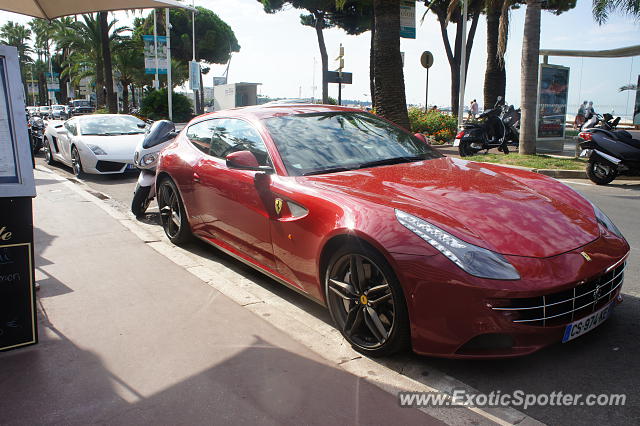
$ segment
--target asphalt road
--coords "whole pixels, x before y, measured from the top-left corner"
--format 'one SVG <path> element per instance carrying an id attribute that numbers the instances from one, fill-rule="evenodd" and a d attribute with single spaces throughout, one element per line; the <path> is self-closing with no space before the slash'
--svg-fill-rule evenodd
<path id="1" fill-rule="evenodd" d="M 542 422 L 563 425 L 591 423 L 596 424 L 635 424 L 640 416 L 640 397 L 636 392 L 640 377 L 640 330 L 637 326 L 640 322 L 640 215 L 637 208 L 640 203 L 640 181 L 621 180 L 604 187 L 592 185 L 588 180 L 563 180 L 563 182 L 599 206 L 616 223 L 632 246 L 623 288 L 624 303 L 617 307 L 613 316 L 597 330 L 566 344 L 558 344 L 533 355 L 518 359 L 487 361 L 467 361 L 427 358 L 411 354 L 401 355 L 401 359 L 409 359 L 414 368 L 434 368 L 483 392 L 501 391 L 503 394 L 520 390 L 530 393 L 545 393 L 558 392 L 587 395 L 604 393 L 627 394 L 626 406 L 596 407 L 577 406 L 573 407 L 537 406 L 519 410 Z M 84 181 L 95 191 L 106 195 L 111 203 L 124 210 L 128 210 L 137 177 L 136 172 L 121 176 L 89 176 Z M 323 309 L 233 260 L 227 259 L 231 268 L 242 270 L 246 277 L 283 298 L 294 301 L 306 310 L 324 321 L 328 321 L 328 315 Z M 74 179 L 70 168 L 60 165 L 52 167 L 61 176 Z M 193 248 L 194 252 L 200 252 L 205 256 L 219 256 L 203 245 Z M 41 155 L 36 163 L 45 165 Z M 158 216 L 151 214 L 151 221 Z"/>

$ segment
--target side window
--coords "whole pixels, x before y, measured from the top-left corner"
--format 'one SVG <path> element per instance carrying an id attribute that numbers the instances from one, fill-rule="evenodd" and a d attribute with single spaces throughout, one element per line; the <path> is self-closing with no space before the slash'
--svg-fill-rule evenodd
<path id="1" fill-rule="evenodd" d="M 230 153 L 243 150 L 251 151 L 255 155 L 257 160 L 260 165 L 270 165 L 270 161 L 268 156 L 266 147 L 259 133 L 249 124 L 244 121 L 237 119 L 226 119 L 223 126 L 217 126 L 214 130 L 211 146 L 211 155 L 222 158 Z"/>
<path id="2" fill-rule="evenodd" d="M 71 135 L 76 136 L 77 134 L 77 130 L 76 123 L 67 121 L 64 126 L 65 126 L 65 128 Z"/>
<path id="3" fill-rule="evenodd" d="M 211 141 L 214 125 L 214 124 L 223 120 L 207 120 L 192 125 L 187 129 L 186 136 L 196 148 L 207 154 L 210 154 Z"/>

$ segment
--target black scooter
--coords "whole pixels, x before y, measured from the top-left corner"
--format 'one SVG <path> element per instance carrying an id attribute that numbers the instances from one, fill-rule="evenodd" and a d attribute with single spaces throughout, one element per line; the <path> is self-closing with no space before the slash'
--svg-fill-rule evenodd
<path id="1" fill-rule="evenodd" d="M 640 175 L 640 139 L 634 139 L 629 132 L 622 130 L 615 130 L 620 118 L 615 119 L 609 114 L 604 114 L 600 127 L 592 128 L 579 133 L 581 153 L 580 157 L 589 159 L 586 168 L 587 175 L 591 181 L 599 185 L 604 185 L 610 183 L 619 175 Z"/>
<path id="2" fill-rule="evenodd" d="M 516 109 L 511 105 L 505 105 L 500 95 L 494 107 L 480 114 L 477 118 L 485 120 L 480 123 L 465 123 L 462 130 L 456 136 L 453 146 L 458 148 L 461 157 L 474 155 L 483 150 L 487 151 L 493 148 L 497 148 L 506 154 L 510 153 L 509 152 L 508 146 L 512 146 L 517 147 L 519 142 L 520 109 Z"/>

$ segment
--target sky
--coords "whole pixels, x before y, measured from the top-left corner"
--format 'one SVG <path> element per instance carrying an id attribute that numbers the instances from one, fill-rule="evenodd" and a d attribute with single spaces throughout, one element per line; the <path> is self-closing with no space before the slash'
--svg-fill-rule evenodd
<path id="1" fill-rule="evenodd" d="M 266 14 L 257 0 L 196 0 L 195 5 L 212 9 L 233 29 L 241 47 L 240 52 L 234 54 L 230 62 L 229 82 L 260 82 L 259 93 L 273 97 L 321 97 L 321 65 L 315 29 L 301 25 L 299 18 L 301 11 L 291 8 L 275 14 Z M 619 93 L 618 88 L 623 85 L 637 82 L 640 71 L 640 57 L 610 59 L 549 57 L 549 63 L 570 67 L 569 112 L 584 100 L 592 100 L 598 112 L 614 112 L 619 115 L 632 114 L 635 93 L 629 91 Z M 640 23 L 624 15 L 612 15 L 606 25 L 599 26 L 592 20 L 590 0 L 578 0 L 576 8 L 559 16 L 543 11 L 541 34 L 541 48 L 599 50 L 640 44 Z M 426 9 L 422 2 L 417 2 L 417 39 L 401 39 L 401 48 L 405 56 L 404 72 L 407 100 L 411 104 L 424 104 L 426 70 L 421 67 L 419 60 L 421 53 L 426 50 L 431 51 L 435 59 L 429 75 L 429 105 L 450 106 L 450 71 L 435 14 L 430 13 L 419 23 Z M 345 71 L 353 72 L 353 85 L 343 85 L 343 99 L 370 100 L 369 85 L 369 60 L 370 32 L 353 37 L 338 29 L 325 30 L 325 40 L 330 59 L 329 68 L 334 70 L 338 63 L 332 60 L 337 56 L 340 42 L 345 48 Z M 520 106 L 520 58 L 525 7 L 511 13 L 510 36 L 506 58 L 507 76 L 506 102 Z M 486 21 L 482 16 L 479 22 L 471 55 L 466 88 L 466 103 L 476 97 L 481 105 L 486 58 Z M 0 25 L 9 20 L 27 22 L 29 18 L 6 12 L 0 12 Z M 211 85 L 212 77 L 222 75 L 226 65 L 214 65 L 205 80 L 205 86 Z M 115 16 L 124 23 L 131 21 L 131 16 L 120 12 Z M 330 84 L 330 96 L 337 97 L 337 85 Z M 453 25 L 450 30 L 453 44 Z"/>

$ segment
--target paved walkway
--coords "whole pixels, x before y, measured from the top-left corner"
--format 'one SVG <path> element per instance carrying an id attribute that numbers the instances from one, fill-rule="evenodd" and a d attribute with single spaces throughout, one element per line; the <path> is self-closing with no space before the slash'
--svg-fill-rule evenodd
<path id="1" fill-rule="evenodd" d="M 396 398 L 365 380 L 336 368 L 253 313 L 243 308 L 152 249 L 93 203 L 89 202 L 59 180 L 50 179 L 45 172 L 36 171 L 38 193 L 34 208 L 36 260 L 36 278 L 42 287 L 38 295 L 40 343 L 32 347 L 0 354 L 0 424 L 271 424 L 275 425 L 328 424 L 438 424 L 436 420 L 415 409 L 400 408 Z"/>

